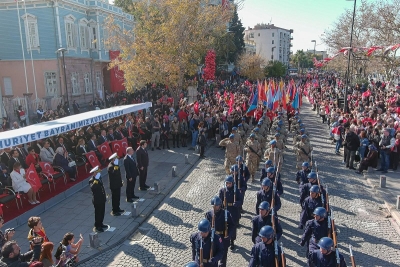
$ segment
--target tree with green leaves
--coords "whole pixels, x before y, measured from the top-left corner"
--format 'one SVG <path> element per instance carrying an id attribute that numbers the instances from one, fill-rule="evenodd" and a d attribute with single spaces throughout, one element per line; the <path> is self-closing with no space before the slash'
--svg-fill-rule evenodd
<path id="1" fill-rule="evenodd" d="M 287 70 L 287 66 L 282 63 L 282 62 L 276 60 L 272 61 L 273 60 L 269 61 L 267 66 L 264 69 L 265 76 L 272 78 L 273 77 L 277 78 L 282 77 L 285 75 L 286 75 Z"/>
<path id="2" fill-rule="evenodd" d="M 240 54 L 242 53 L 245 47 L 244 37 L 245 33 L 244 34 L 245 28 L 242 23 L 238 16 L 237 7 L 235 7 L 232 19 L 230 23 L 229 30 L 229 31 L 233 38 L 233 42 L 235 46 L 235 51 L 229 55 L 229 58 L 230 62 L 235 62 Z"/>

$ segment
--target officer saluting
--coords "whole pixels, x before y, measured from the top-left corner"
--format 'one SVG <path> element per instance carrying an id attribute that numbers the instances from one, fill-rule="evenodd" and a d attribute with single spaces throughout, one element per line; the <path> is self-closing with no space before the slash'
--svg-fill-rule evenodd
<path id="1" fill-rule="evenodd" d="M 265 226 L 260 229 L 259 235 L 263 241 L 255 244 L 252 249 L 251 254 L 251 258 L 248 266 L 251 267 L 281 267 L 282 265 L 281 260 L 276 260 L 280 263 L 276 266 L 275 261 L 276 261 L 275 257 L 274 236 L 274 229 L 270 226 Z M 278 259 L 281 259 L 281 249 L 282 248 L 278 247 Z"/>
<path id="2" fill-rule="evenodd" d="M 221 236 L 223 240 L 223 245 L 224 249 L 223 254 L 219 267 L 225 267 L 226 265 L 228 249 L 230 242 L 231 237 L 235 235 L 236 228 L 231 216 L 230 211 L 222 209 L 222 200 L 218 196 L 214 196 L 211 200 L 211 204 L 213 207 L 213 209 L 207 212 L 205 216 L 207 220 L 211 223 L 211 227 L 217 235 Z"/>
<path id="3" fill-rule="evenodd" d="M 89 183 L 92 193 L 93 196 L 92 201 L 95 211 L 95 222 L 94 226 L 95 226 L 94 230 L 98 232 L 104 232 L 104 229 L 108 228 L 108 226 L 103 224 L 103 223 L 105 212 L 106 195 L 102 180 L 101 179 L 101 170 L 98 165 L 89 172 L 93 175 L 90 179 Z"/>
<path id="4" fill-rule="evenodd" d="M 192 260 L 204 267 L 218 267 L 218 261 L 222 259 L 223 255 L 223 246 L 222 239 L 219 235 L 211 233 L 211 227 L 210 222 L 206 219 L 204 219 L 199 222 L 198 227 L 198 232 L 191 235 L 190 240 L 192 247 Z"/>
<path id="5" fill-rule="evenodd" d="M 121 187 L 123 186 L 120 169 L 119 166 L 119 161 L 117 155 L 117 153 L 115 153 L 108 158 L 110 162 L 108 166 L 109 183 L 110 191 L 111 189 L 112 205 L 112 210 L 111 215 L 115 216 L 119 216 L 125 211 L 121 209 L 120 208 L 120 201 Z"/>

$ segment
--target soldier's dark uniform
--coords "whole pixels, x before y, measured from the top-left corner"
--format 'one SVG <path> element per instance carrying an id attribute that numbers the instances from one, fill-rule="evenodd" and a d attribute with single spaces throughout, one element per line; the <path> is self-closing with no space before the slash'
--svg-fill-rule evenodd
<path id="1" fill-rule="evenodd" d="M 192 260 L 200 264 L 200 253 L 201 243 L 202 241 L 203 255 L 203 267 L 218 267 L 218 261 L 222 259 L 223 253 L 223 247 L 222 238 L 218 235 L 214 233 L 213 242 L 213 247 L 210 246 L 212 242 L 211 237 L 212 233 L 210 232 L 207 237 L 203 239 L 200 232 L 198 232 L 191 235 L 190 240 L 192 247 Z M 212 262 L 210 262 L 210 252 L 212 248 L 213 254 Z"/>
<path id="2" fill-rule="evenodd" d="M 258 234 L 261 228 L 266 225 L 272 226 L 272 218 L 271 213 L 268 213 L 265 217 L 261 217 L 261 214 L 257 215 L 252 218 L 252 241 L 254 244 L 262 241 Z M 275 216 L 276 235 L 277 239 L 278 241 L 283 234 L 283 230 L 281 226 L 277 217 Z"/>
<path id="3" fill-rule="evenodd" d="M 94 176 L 99 176 L 100 173 L 96 173 L 97 170 L 90 173 L 94 173 L 94 175 L 90 178 L 89 183 L 92 193 L 92 202 L 94 206 L 95 212 L 95 223 L 94 225 L 96 229 L 96 231 L 103 232 L 103 228 L 107 227 L 107 226 L 103 224 L 104 217 L 105 213 L 106 195 L 105 190 L 100 176 L 97 180 Z"/>
<path id="4" fill-rule="evenodd" d="M 120 209 L 120 202 L 121 188 L 123 185 L 122 181 L 120 168 L 119 165 L 115 165 L 114 162 L 115 157 L 112 156 L 110 157 L 111 161 L 108 166 L 109 184 L 110 189 L 111 191 L 112 209 L 112 213 L 110 214 L 118 216 L 125 211 Z"/>
<path id="5" fill-rule="evenodd" d="M 304 200 L 302 207 L 302 211 L 300 217 L 299 229 L 303 229 L 307 221 L 313 219 L 313 211 L 318 207 L 322 207 L 322 203 L 320 197 L 313 198 L 310 196 Z"/>
<path id="6" fill-rule="evenodd" d="M 334 251 L 327 255 L 322 254 L 320 250 L 315 250 L 311 253 L 310 258 L 310 262 L 309 266 L 312 267 L 336 267 L 337 265 L 336 255 Z M 342 255 L 341 254 L 339 255 L 340 261 L 339 267 L 347 267 L 347 265 Z"/>
<path id="7" fill-rule="evenodd" d="M 329 229 L 328 228 L 328 223 L 326 219 L 327 214 L 325 208 L 319 207 L 314 210 L 314 214 L 320 216 L 308 221 L 307 222 L 301 240 L 300 245 L 303 246 L 307 243 L 307 251 L 306 255 L 308 259 L 312 251 L 319 249 L 318 243 L 321 238 L 328 236 Z"/>
<path id="8" fill-rule="evenodd" d="M 276 266 L 275 261 L 275 254 L 274 243 L 266 244 L 263 242 L 259 242 L 254 245 L 251 252 L 251 258 L 248 266 L 251 267 L 281 267 L 282 265 L 281 261 L 279 260 L 279 266 Z M 281 258 L 281 250 L 279 246 L 278 248 L 278 259 L 282 259 Z"/>
<path id="9" fill-rule="evenodd" d="M 315 182 L 311 182 L 304 184 L 300 186 L 300 205 L 301 203 L 301 206 L 304 201 L 309 195 L 310 189 L 313 185 L 317 185 L 318 187 L 318 183 L 316 180 Z M 324 196 L 324 200 L 326 200 L 326 191 L 323 187 L 322 184 L 320 187 Z M 324 202 L 323 204 L 325 204 Z"/>
<path id="10" fill-rule="evenodd" d="M 271 206 L 272 198 L 273 191 L 271 187 L 266 192 L 262 189 L 261 189 L 257 192 L 256 211 L 257 216 L 259 213 L 259 204 L 263 201 L 267 201 Z M 281 207 L 281 202 L 277 192 L 275 194 L 275 200 L 274 211 L 277 212 Z"/>
<path id="11" fill-rule="evenodd" d="M 303 184 L 308 182 L 307 175 L 308 177 L 308 174 L 312 171 L 309 169 L 305 169 L 307 170 L 301 170 L 297 172 L 296 176 L 296 180 L 299 184 Z"/>

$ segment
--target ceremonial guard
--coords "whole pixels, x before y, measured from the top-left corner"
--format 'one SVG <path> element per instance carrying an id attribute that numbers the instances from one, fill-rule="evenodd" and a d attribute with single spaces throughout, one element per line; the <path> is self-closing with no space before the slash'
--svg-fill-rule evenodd
<path id="1" fill-rule="evenodd" d="M 270 179 L 269 178 L 265 178 L 262 182 L 262 188 L 257 192 L 256 211 L 257 216 L 259 213 L 259 206 L 261 202 L 266 201 L 271 205 L 273 194 L 272 183 Z M 280 209 L 281 205 L 280 197 L 278 196 L 277 192 L 275 192 L 274 201 L 274 211 L 276 212 Z"/>
<path id="2" fill-rule="evenodd" d="M 246 134 L 243 128 L 243 124 L 241 122 L 238 126 L 238 133 L 241 139 L 241 143 L 244 144 L 245 142 Z"/>
<path id="3" fill-rule="evenodd" d="M 337 255 L 339 256 L 339 264 L 337 264 L 337 256 L 334 250 L 334 243 L 332 239 L 328 237 L 322 237 L 318 243 L 319 249 L 320 250 L 314 250 L 310 255 L 310 260 L 309 267 L 347 267 L 347 265 L 342 255 L 341 254 Z"/>
<path id="4" fill-rule="evenodd" d="M 264 201 L 260 203 L 259 208 L 259 213 L 258 215 L 253 217 L 252 220 L 252 241 L 254 244 L 260 242 L 261 238 L 257 235 L 262 227 L 267 225 L 272 226 L 272 216 L 270 206 L 268 202 Z M 276 235 L 278 241 L 282 235 L 283 231 L 278 219 L 275 215 L 274 218 L 276 229 Z"/>
<path id="5" fill-rule="evenodd" d="M 199 222 L 198 227 L 198 232 L 191 234 L 190 241 L 192 245 L 192 260 L 196 262 L 196 263 L 205 267 L 218 267 L 218 262 L 222 259 L 224 250 L 222 238 L 218 235 L 212 232 L 211 231 L 211 223 L 206 219 L 204 219 Z"/>
<path id="6" fill-rule="evenodd" d="M 213 207 L 213 209 L 207 212 L 205 216 L 208 221 L 210 222 L 211 226 L 211 231 L 220 236 L 223 241 L 223 245 L 224 249 L 223 254 L 219 267 L 223 266 L 224 267 L 226 266 L 227 257 L 228 249 L 230 245 L 231 237 L 235 235 L 236 231 L 236 227 L 231 216 L 230 212 L 226 209 L 222 209 L 222 201 L 217 195 L 211 199 L 211 204 Z"/>
<path id="7" fill-rule="evenodd" d="M 311 187 L 315 185 L 319 187 L 321 192 L 324 196 L 324 199 L 326 199 L 326 192 L 322 185 L 318 185 L 317 173 L 316 173 L 312 171 L 308 174 L 307 179 L 308 177 L 308 183 L 306 183 L 302 185 L 300 185 L 300 202 L 301 206 L 303 202 L 309 195 L 309 194 Z"/>
<path id="8" fill-rule="evenodd" d="M 234 134 L 232 134 L 228 137 L 230 138 L 226 138 L 220 141 L 219 146 L 221 146 L 226 147 L 225 154 L 225 160 L 224 165 L 226 173 L 229 174 L 230 172 L 230 168 L 234 163 L 235 165 L 235 159 L 238 154 L 239 156 L 239 145 L 234 142 L 234 138 L 235 138 Z"/>
<path id="9" fill-rule="evenodd" d="M 297 161 L 296 168 L 299 169 L 300 169 L 300 162 L 303 161 L 311 160 L 311 156 L 312 150 L 311 145 L 307 141 L 307 137 L 306 135 L 302 135 L 301 140 L 301 142 L 296 143 L 293 148 L 295 152 L 297 157 Z"/>
<path id="10" fill-rule="evenodd" d="M 253 132 L 251 135 L 250 133 L 250 140 L 247 140 L 246 144 L 245 145 L 245 151 L 247 152 L 246 157 L 246 166 L 248 166 L 252 181 L 253 183 L 254 181 L 254 176 L 258 168 L 258 164 L 261 159 L 260 152 L 261 154 L 261 149 L 260 145 L 256 139 L 255 141 L 255 136 Z"/>
<path id="11" fill-rule="evenodd" d="M 229 211 L 236 226 L 240 225 L 239 224 L 239 220 L 241 216 L 240 213 L 240 208 L 243 204 L 243 200 L 242 196 L 237 188 L 236 184 L 234 182 L 234 178 L 230 175 L 225 178 L 225 186 L 219 190 L 219 197 L 223 202 L 224 208 L 225 208 Z M 234 241 L 236 238 L 236 232 L 231 238 L 231 240 L 230 247 L 232 251 L 235 248 Z"/>
<path id="12" fill-rule="evenodd" d="M 281 256 L 281 247 L 274 246 L 274 242 L 275 236 L 273 228 L 270 226 L 265 226 L 260 229 L 259 235 L 262 241 L 255 244 L 251 251 L 251 257 L 248 267 L 282 267 Z"/>
<path id="13" fill-rule="evenodd" d="M 242 120 L 242 125 L 244 130 L 246 134 L 249 132 L 250 128 L 249 124 L 246 122 L 246 118 L 243 117 Z"/>
<path id="14" fill-rule="evenodd" d="M 276 146 L 276 140 L 273 140 L 269 142 L 270 148 L 267 149 L 264 154 L 264 158 L 268 160 L 272 160 L 273 161 L 273 165 L 278 168 L 279 172 L 280 171 L 283 160 L 282 153 Z"/>
<path id="15" fill-rule="evenodd" d="M 106 195 L 102 180 L 101 179 L 101 169 L 97 166 L 90 171 L 90 172 L 93 176 L 90 178 L 89 183 L 92 193 L 92 202 L 94 206 L 95 212 L 95 225 L 94 223 L 95 228 L 94 230 L 98 232 L 104 232 L 104 228 L 105 229 L 109 227 L 103 223 L 105 213 Z"/>
<path id="16" fill-rule="evenodd" d="M 115 216 L 119 216 L 125 211 L 121 209 L 120 208 L 120 203 L 121 187 L 123 186 L 119 164 L 119 160 L 117 156 L 117 153 L 115 153 L 108 158 L 110 162 L 108 166 L 109 183 L 110 191 L 111 189 L 112 210 L 111 215 Z"/>
<path id="17" fill-rule="evenodd" d="M 310 188 L 310 196 L 305 199 L 302 205 L 302 211 L 300 217 L 299 229 L 303 229 L 307 221 L 312 219 L 313 217 L 313 211 L 318 207 L 322 207 L 323 205 L 321 199 L 319 195 L 320 191 L 318 186 L 316 185 L 315 185 Z"/>
<path id="18" fill-rule="evenodd" d="M 328 224 L 326 219 L 327 215 L 326 209 L 322 207 L 318 207 L 313 211 L 314 219 L 307 221 L 306 226 L 305 224 L 304 232 L 301 239 L 300 245 L 303 246 L 306 244 L 308 245 L 306 255 L 309 259 L 309 254 L 315 250 L 319 248 L 317 244 L 321 238 L 328 236 Z"/>
<path id="19" fill-rule="evenodd" d="M 255 138 L 258 142 L 259 143 L 262 150 L 266 149 L 265 148 L 265 142 L 264 137 L 260 134 L 259 129 L 258 127 L 257 127 L 253 129 L 253 132 L 255 136 Z"/>
<path id="20" fill-rule="evenodd" d="M 245 178 L 246 183 L 246 187 L 247 185 L 247 183 L 250 178 L 250 173 L 248 167 L 244 164 L 244 160 L 243 157 L 239 155 L 239 156 L 236 157 L 236 161 L 239 166 L 240 175 Z"/>
<path id="21" fill-rule="evenodd" d="M 231 169 L 231 174 L 234 178 L 234 182 L 237 186 L 237 190 L 239 191 L 242 196 L 243 202 L 239 209 L 241 213 L 243 212 L 243 208 L 245 193 L 247 189 L 247 183 L 244 176 L 239 172 L 239 167 L 236 163 L 235 165 L 232 165 L 230 171 Z"/>
<path id="22" fill-rule="evenodd" d="M 280 173 L 276 171 L 275 167 L 269 167 L 266 172 L 266 178 L 268 178 L 271 180 L 272 184 L 276 183 L 276 191 L 278 196 L 281 196 L 283 193 L 283 186 L 280 177 Z M 276 176 L 278 173 L 278 177 L 276 181 L 275 183 Z"/>
<path id="23" fill-rule="evenodd" d="M 285 146 L 284 141 L 279 137 L 281 137 L 280 133 L 276 133 L 274 136 L 276 142 L 276 146 L 282 153 L 284 150 Z"/>
<path id="24" fill-rule="evenodd" d="M 311 169 L 309 169 L 309 163 L 307 162 L 303 162 L 302 165 L 302 170 L 298 171 L 296 174 L 296 182 L 301 185 L 307 183 L 308 181 L 308 175 L 311 171 Z"/>

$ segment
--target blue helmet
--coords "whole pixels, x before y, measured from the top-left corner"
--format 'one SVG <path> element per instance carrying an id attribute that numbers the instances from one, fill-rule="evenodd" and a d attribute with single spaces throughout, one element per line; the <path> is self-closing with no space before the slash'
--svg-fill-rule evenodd
<path id="1" fill-rule="evenodd" d="M 308 179 L 317 179 L 317 174 L 315 172 L 311 171 L 307 176 Z"/>
<path id="2" fill-rule="evenodd" d="M 246 120 L 245 117 L 241 117 L 243 118 L 240 120 L 245 121 Z"/>
<path id="3" fill-rule="evenodd" d="M 304 134 L 300 137 L 303 139 L 307 138 L 307 135 Z"/>
<path id="4" fill-rule="evenodd" d="M 282 112 L 278 112 L 279 115 L 282 115 L 284 113 Z"/>
<path id="5" fill-rule="evenodd" d="M 303 162 L 302 165 L 302 167 L 307 167 L 308 168 L 309 167 L 309 163 L 307 162 Z"/>
<path id="6" fill-rule="evenodd" d="M 238 130 L 237 127 L 232 127 L 232 131 L 237 131 Z"/>
<path id="7" fill-rule="evenodd" d="M 293 117 L 297 119 L 298 117 L 298 115 L 296 115 Z"/>
<path id="8" fill-rule="evenodd" d="M 262 201 L 259 205 L 258 209 L 259 207 L 259 209 L 268 210 L 270 209 L 270 204 L 266 201 Z"/>
<path id="9" fill-rule="evenodd" d="M 270 167 L 267 169 L 267 173 L 274 173 L 275 172 L 275 168 L 274 167 Z"/>
<path id="10" fill-rule="evenodd" d="M 234 134 L 230 134 L 229 137 L 229 139 L 233 139 L 235 135 Z"/>
<path id="11" fill-rule="evenodd" d="M 276 140 L 271 140 L 269 143 L 269 145 L 276 145 L 277 141 L 276 143 Z"/>
<path id="12" fill-rule="evenodd" d="M 243 157 L 240 155 L 238 155 L 235 160 L 239 162 L 243 162 Z"/>
<path id="13" fill-rule="evenodd" d="M 278 137 L 280 136 L 280 133 L 277 133 L 273 136 Z"/>
<path id="14" fill-rule="evenodd" d="M 262 237 L 270 239 L 272 239 L 274 235 L 274 231 L 272 227 L 268 225 L 267 226 L 263 226 L 260 230 L 259 232 L 259 236 Z"/>
<path id="15" fill-rule="evenodd" d="M 249 137 L 251 138 L 255 138 L 255 134 L 253 133 L 251 133 Z"/>
<path id="16" fill-rule="evenodd" d="M 184 267 L 199 267 L 199 266 L 196 262 L 192 261 L 184 265 Z"/>
<path id="17" fill-rule="evenodd" d="M 232 175 L 228 175 L 225 179 L 225 183 L 226 182 L 234 183 L 234 179 Z"/>
<path id="18" fill-rule="evenodd" d="M 280 129 L 282 128 L 278 127 L 277 126 L 276 131 L 280 131 Z"/>
<path id="19" fill-rule="evenodd" d="M 322 237 L 318 243 L 318 246 L 323 249 L 327 250 L 328 252 L 332 250 L 332 247 L 334 247 L 334 243 L 332 239 L 328 237 L 323 237 L 323 239 Z"/>
<path id="20" fill-rule="evenodd" d="M 310 188 L 310 192 L 315 193 L 320 193 L 319 186 L 318 185 L 314 185 Z"/>
<path id="21" fill-rule="evenodd" d="M 218 197 L 220 196 L 214 196 L 211 200 L 211 205 L 215 205 L 218 206 L 222 205 L 222 200 Z"/>
<path id="22" fill-rule="evenodd" d="M 198 231 L 205 233 L 210 231 L 211 227 L 210 226 L 210 222 L 206 219 L 202 219 L 198 224 Z"/>
<path id="23" fill-rule="evenodd" d="M 300 123 L 299 126 L 302 127 L 305 125 L 302 123 Z"/>
<path id="24" fill-rule="evenodd" d="M 297 122 L 300 123 L 301 123 L 301 119 L 298 119 Z"/>
<path id="25" fill-rule="evenodd" d="M 256 124 L 258 125 L 262 125 L 262 122 L 260 121 Z"/>
<path id="26" fill-rule="evenodd" d="M 262 182 L 262 186 L 272 187 L 271 186 L 272 182 L 271 181 L 269 178 L 264 178 Z"/>
<path id="27" fill-rule="evenodd" d="M 272 160 L 267 160 L 266 162 L 265 160 L 265 165 L 273 166 L 271 165 L 273 164 Z"/>
<path id="28" fill-rule="evenodd" d="M 259 132 L 259 128 L 258 127 L 254 128 L 253 132 L 254 131 L 255 132 Z"/>
<path id="29" fill-rule="evenodd" d="M 321 207 L 316 207 L 313 213 L 313 214 L 321 217 L 326 218 L 327 214 L 327 212 L 325 208 Z"/>
<path id="30" fill-rule="evenodd" d="M 258 121 L 262 123 L 264 120 L 263 121 L 264 116 Z"/>
<path id="31" fill-rule="evenodd" d="M 237 125 L 239 126 L 237 127 L 243 127 L 243 124 L 241 123 Z"/>
<path id="32" fill-rule="evenodd" d="M 299 130 L 301 131 L 299 132 L 304 133 L 305 131 L 305 129 L 303 128 Z"/>
<path id="33" fill-rule="evenodd" d="M 284 123 L 281 121 L 282 120 L 278 121 L 278 125 L 282 125 Z"/>
<path id="34" fill-rule="evenodd" d="M 230 169 L 231 172 L 238 172 L 239 168 L 237 164 L 235 164 L 231 166 Z"/>

